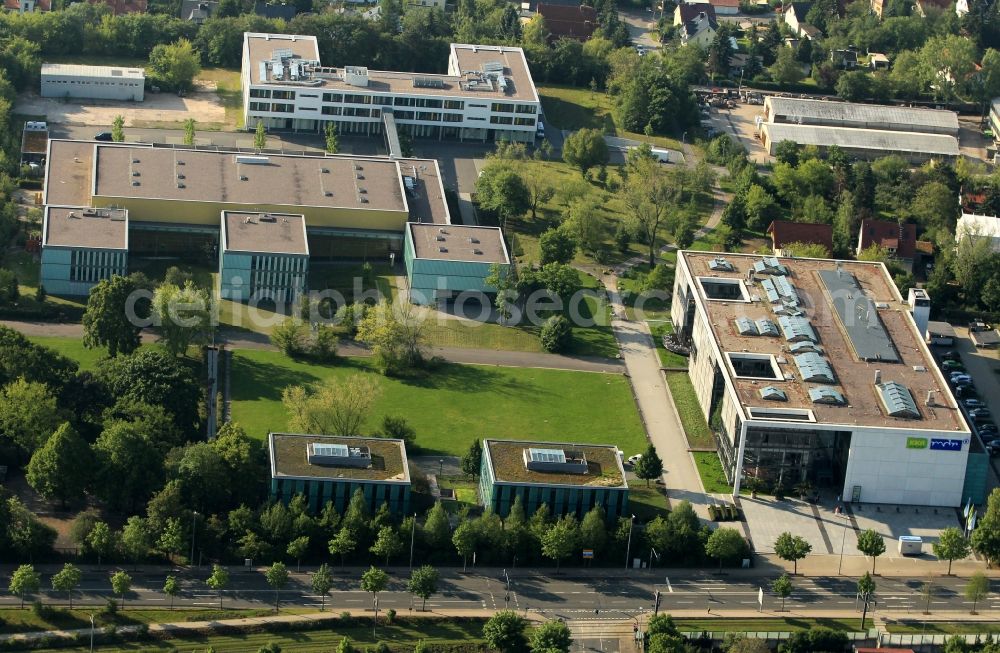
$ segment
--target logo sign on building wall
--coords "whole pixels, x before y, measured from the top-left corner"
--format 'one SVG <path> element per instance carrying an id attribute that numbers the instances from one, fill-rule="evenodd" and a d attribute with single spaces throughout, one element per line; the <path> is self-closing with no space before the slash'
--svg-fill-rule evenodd
<path id="1" fill-rule="evenodd" d="M 923 449 L 927 448 L 928 444 L 928 439 L 920 437 L 908 437 L 906 441 L 906 448 L 911 449 Z"/>
<path id="2" fill-rule="evenodd" d="M 957 439 L 942 439 L 932 438 L 930 441 L 930 449 L 934 450 L 951 451 L 962 451 L 963 440 Z"/>

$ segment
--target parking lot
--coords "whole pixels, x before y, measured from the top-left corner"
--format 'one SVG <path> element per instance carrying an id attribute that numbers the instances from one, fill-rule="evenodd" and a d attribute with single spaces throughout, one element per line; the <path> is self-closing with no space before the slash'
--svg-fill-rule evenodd
<path id="1" fill-rule="evenodd" d="M 953 347 L 933 347 L 935 357 L 945 369 L 945 375 L 956 380 L 952 383 L 956 396 L 980 437 L 982 443 L 991 454 L 992 467 L 996 476 L 996 465 L 1000 460 L 1000 434 L 997 430 L 996 417 L 1000 412 L 1000 362 L 997 349 L 977 349 L 969 336 L 968 328 L 956 326 L 956 341 Z M 963 373 L 967 376 L 957 376 Z"/>

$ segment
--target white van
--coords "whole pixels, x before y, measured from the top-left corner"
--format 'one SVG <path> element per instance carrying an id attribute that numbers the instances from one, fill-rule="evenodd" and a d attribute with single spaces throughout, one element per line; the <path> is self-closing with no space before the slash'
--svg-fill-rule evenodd
<path id="1" fill-rule="evenodd" d="M 540 119 L 536 124 L 536 138 L 543 139 L 545 138 L 545 133 L 544 124 Z"/>
<path id="2" fill-rule="evenodd" d="M 665 149 L 659 148 L 651 148 L 651 154 L 661 163 L 670 163 L 670 151 Z"/>

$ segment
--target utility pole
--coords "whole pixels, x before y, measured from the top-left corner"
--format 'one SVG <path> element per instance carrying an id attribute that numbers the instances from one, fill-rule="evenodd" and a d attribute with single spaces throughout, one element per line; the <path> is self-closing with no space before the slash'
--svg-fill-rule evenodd
<path id="1" fill-rule="evenodd" d="M 195 565 L 194 555 L 195 549 L 195 539 L 196 519 L 198 515 L 198 511 L 193 511 L 192 518 L 192 524 L 191 547 L 191 553 L 189 561 L 189 564 L 193 566 Z"/>
<path id="2" fill-rule="evenodd" d="M 633 514 L 630 519 L 630 527 L 627 545 L 626 558 L 625 569 L 628 569 L 630 566 L 630 551 L 632 535 L 632 532 L 634 524 L 635 515 Z"/>
<path id="3" fill-rule="evenodd" d="M 413 521 L 411 527 L 411 541 L 410 552 L 409 569 L 412 573 L 414 554 L 415 532 L 415 527 L 417 516 L 416 511 L 413 515 Z"/>

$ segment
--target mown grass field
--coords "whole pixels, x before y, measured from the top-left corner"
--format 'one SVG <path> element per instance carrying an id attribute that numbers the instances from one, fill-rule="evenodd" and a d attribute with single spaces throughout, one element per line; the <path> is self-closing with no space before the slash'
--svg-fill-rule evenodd
<path id="1" fill-rule="evenodd" d="M 90 615 L 94 612 L 96 627 L 101 628 L 108 625 L 126 626 L 128 625 L 244 618 L 270 615 L 274 612 L 269 609 L 240 610 L 190 609 L 129 609 L 127 604 L 125 609 L 112 616 L 102 611 L 96 612 L 92 609 L 56 609 L 47 617 L 39 616 L 32 608 L 0 608 L 0 633 L 6 634 L 57 629 L 75 629 L 90 628 Z M 290 613 L 295 610 L 286 610 Z"/>
<path id="2" fill-rule="evenodd" d="M 640 451 L 645 445 L 645 436 L 626 378 L 620 375 L 553 370 L 447 364 L 416 378 L 398 379 L 379 377 L 382 391 L 362 431 L 373 432 L 386 414 L 404 416 L 416 430 L 415 445 L 428 452 L 461 456 L 476 437 L 549 439 L 614 444 L 628 451 Z M 287 429 L 287 416 L 280 399 L 283 388 L 297 384 L 317 384 L 356 373 L 373 373 L 369 359 L 341 359 L 335 366 L 294 361 L 277 352 L 242 350 L 234 352 L 232 379 L 232 415 L 253 437 L 263 438 L 270 431 Z"/>
<path id="3" fill-rule="evenodd" d="M 727 481 L 722 466 L 721 462 L 716 452 L 702 452 L 692 452 L 697 468 L 706 492 L 712 494 L 726 494 L 731 493 L 732 487 Z"/>
<path id="4" fill-rule="evenodd" d="M 675 619 L 675 623 L 680 630 L 698 632 L 702 631 L 755 632 L 767 631 L 774 632 L 793 632 L 809 630 L 816 627 L 823 627 L 846 632 L 855 632 L 860 630 L 860 619 L 806 618 L 788 617 L 784 618 L 733 618 L 701 619 Z"/>
<path id="5" fill-rule="evenodd" d="M 686 372 L 667 372 L 666 378 L 672 397 L 682 423 L 689 445 L 693 448 L 714 447 L 711 431 L 701 411 L 695 391 Z"/>

